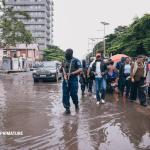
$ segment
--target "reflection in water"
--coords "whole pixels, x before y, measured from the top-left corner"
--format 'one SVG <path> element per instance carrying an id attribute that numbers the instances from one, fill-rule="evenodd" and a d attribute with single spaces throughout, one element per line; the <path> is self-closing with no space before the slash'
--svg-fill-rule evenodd
<path id="1" fill-rule="evenodd" d="M 77 150 L 78 148 L 78 141 L 77 136 L 78 124 L 78 120 L 75 119 L 74 121 L 72 120 L 65 121 L 62 129 L 63 131 L 63 136 L 62 138 L 64 142 L 63 147 L 63 149 L 68 150 Z"/>
<path id="2" fill-rule="evenodd" d="M 131 104 L 131 106 L 130 106 L 125 114 L 124 120 L 122 120 L 122 117 L 120 122 L 124 122 L 121 124 L 125 124 L 126 126 L 127 127 L 122 126 L 122 130 L 125 131 L 126 134 L 129 138 L 131 143 L 134 143 L 134 145 L 137 149 L 139 146 L 139 145 L 142 141 L 142 137 L 146 135 L 148 131 L 149 134 L 150 132 L 150 117 L 149 112 L 148 110 L 148 114 L 145 114 L 146 111 L 147 113 L 147 109 L 145 110 L 146 109 L 140 106 L 135 104 L 136 105 Z M 144 149 L 148 149 L 148 146 L 150 146 L 150 142 L 149 144 L 145 145 Z M 145 139 L 145 141 L 147 144 L 149 140 Z M 144 111 L 144 114 L 141 112 Z M 132 105 L 132 109 L 131 107 Z M 124 129 L 125 128 L 127 129 Z"/>
<path id="3" fill-rule="evenodd" d="M 6 94 L 5 96 L 6 93 L 4 89 L 3 83 L 0 79 L 0 131 L 5 131 L 4 124 L 4 113 L 6 110 L 7 109 L 6 102 L 7 98 L 6 100 Z M 0 136 L 0 142 L 1 144 L 5 144 L 5 140 L 6 140 L 5 136 L 1 137 L 3 136 Z"/>
<path id="4" fill-rule="evenodd" d="M 117 150 L 115 149 L 123 150 L 150 149 L 150 113 L 149 109 L 144 108 L 138 105 L 128 102 L 124 99 L 122 99 L 118 102 L 114 101 L 110 95 L 107 96 L 107 103 L 104 105 L 96 106 L 94 99 L 86 96 L 80 100 L 80 112 L 77 114 L 74 109 L 73 104 L 71 108 L 71 115 L 67 116 L 63 115 L 64 110 L 61 98 L 61 83 L 40 83 L 34 84 L 30 73 L 12 74 L 14 75 L 3 76 L 0 80 L 0 129 L 8 131 L 21 130 L 25 134 L 22 136 L 0 136 L 0 149 L 20 150 L 24 149 L 26 150 L 30 149 L 35 150 L 39 149 L 42 150 L 50 149 L 55 150 L 93 150 Z"/>
<path id="5" fill-rule="evenodd" d="M 150 149 L 150 133 L 145 133 L 147 134 L 143 135 L 141 142 L 139 145 L 139 148 L 145 149 L 143 148 L 147 147 L 145 148 Z"/>
<path id="6" fill-rule="evenodd" d="M 120 128 L 120 124 L 119 123 L 114 125 L 112 125 L 115 121 L 116 120 L 111 120 L 113 121 L 109 123 L 107 128 L 106 128 L 105 132 L 106 136 L 107 134 L 106 141 L 100 145 L 99 149 L 106 149 L 115 150 L 117 145 L 117 148 L 118 146 L 120 150 L 132 150 L 134 149 L 134 145 L 131 143 L 130 142 L 129 138 L 124 134 Z"/>
<path id="7" fill-rule="evenodd" d="M 6 93 L 4 89 L 3 83 L 0 79 L 0 111 L 1 113 L 5 111 L 6 109 L 6 99 L 7 101 L 6 97 L 5 93 L 6 95 Z"/>

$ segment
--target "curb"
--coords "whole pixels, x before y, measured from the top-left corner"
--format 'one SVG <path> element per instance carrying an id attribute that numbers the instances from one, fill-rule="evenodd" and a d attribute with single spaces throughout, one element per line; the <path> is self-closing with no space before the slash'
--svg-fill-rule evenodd
<path id="1" fill-rule="evenodd" d="M 26 70 L 18 71 L 11 70 L 7 71 L 3 70 L 0 70 L 0 74 L 4 74 L 15 73 L 28 72 Z"/>

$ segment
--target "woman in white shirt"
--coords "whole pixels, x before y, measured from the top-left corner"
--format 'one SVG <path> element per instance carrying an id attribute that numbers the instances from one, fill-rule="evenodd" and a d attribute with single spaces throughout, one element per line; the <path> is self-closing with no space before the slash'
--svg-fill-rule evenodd
<path id="1" fill-rule="evenodd" d="M 122 85 L 121 89 L 122 97 L 124 95 L 124 91 L 125 93 L 126 98 L 128 98 L 130 93 L 131 84 L 130 79 L 131 66 L 130 62 L 130 58 L 128 58 L 130 57 L 126 58 L 125 63 L 126 64 L 122 65 L 119 71 L 119 73 L 122 78 Z M 125 91 L 126 88 L 126 93 Z"/>

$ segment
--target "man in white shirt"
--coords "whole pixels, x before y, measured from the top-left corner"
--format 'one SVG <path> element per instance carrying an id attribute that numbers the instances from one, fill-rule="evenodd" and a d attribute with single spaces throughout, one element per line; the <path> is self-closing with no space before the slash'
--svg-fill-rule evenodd
<path id="1" fill-rule="evenodd" d="M 101 103 L 105 103 L 104 97 L 105 99 L 106 89 L 104 87 L 104 82 L 105 78 L 104 80 L 105 71 L 107 70 L 107 66 L 106 65 L 103 61 L 101 57 L 101 53 L 97 53 L 96 55 L 96 59 L 92 66 L 92 69 L 90 69 L 94 72 L 95 76 L 96 90 L 96 94 L 97 104 L 100 104 L 101 101 Z"/>

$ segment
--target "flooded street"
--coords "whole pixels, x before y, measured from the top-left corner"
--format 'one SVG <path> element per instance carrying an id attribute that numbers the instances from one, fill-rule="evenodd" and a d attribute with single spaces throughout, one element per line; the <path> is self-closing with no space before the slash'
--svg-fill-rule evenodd
<path id="1" fill-rule="evenodd" d="M 127 102 L 120 98 L 120 102 L 114 102 L 112 94 L 111 96 L 107 95 L 106 104 L 98 106 L 95 104 L 96 100 L 94 98 L 87 96 L 80 98 L 80 112 L 76 114 L 73 103 L 71 106 L 71 115 L 66 116 L 63 114 L 64 110 L 61 100 L 61 81 L 58 83 L 38 83 L 34 84 L 33 82 L 31 73 L 19 73 L 21 74 L 0 75 L 0 131 L 23 131 L 23 135 L 19 136 L 8 136 L 0 135 L 0 150 L 76 150 L 146 150 L 150 149 L 150 109 L 146 108 L 134 103 Z"/>

